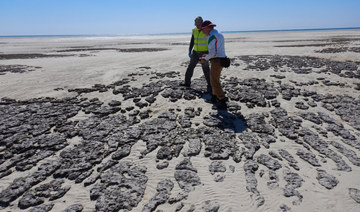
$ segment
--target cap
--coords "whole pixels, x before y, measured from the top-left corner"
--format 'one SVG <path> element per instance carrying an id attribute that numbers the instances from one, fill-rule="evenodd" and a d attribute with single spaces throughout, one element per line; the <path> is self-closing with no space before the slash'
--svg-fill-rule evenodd
<path id="1" fill-rule="evenodd" d="M 199 16 L 195 18 L 194 23 L 195 21 L 195 26 L 197 26 L 203 23 L 203 20 L 201 16 Z"/>
<path id="2" fill-rule="evenodd" d="M 211 22 L 212 21 L 207 20 L 203 22 L 201 26 L 201 28 L 203 28 L 211 26 L 215 27 L 216 25 Z"/>

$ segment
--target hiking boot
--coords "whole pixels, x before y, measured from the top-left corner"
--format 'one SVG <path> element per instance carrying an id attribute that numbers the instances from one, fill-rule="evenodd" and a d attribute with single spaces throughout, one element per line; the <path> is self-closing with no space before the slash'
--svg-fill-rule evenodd
<path id="1" fill-rule="evenodd" d="M 180 86 L 186 87 L 190 87 L 190 84 L 186 83 L 180 83 Z"/>
<path id="2" fill-rule="evenodd" d="M 221 99 L 223 100 L 219 100 L 219 102 L 217 104 L 217 109 L 220 110 L 227 110 L 227 108 L 226 99 Z"/>

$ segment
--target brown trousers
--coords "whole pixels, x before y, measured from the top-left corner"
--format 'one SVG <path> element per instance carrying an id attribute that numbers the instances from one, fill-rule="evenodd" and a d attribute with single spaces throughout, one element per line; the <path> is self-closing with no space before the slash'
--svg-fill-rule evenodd
<path id="1" fill-rule="evenodd" d="M 223 67 L 221 66 L 220 59 L 216 58 L 210 60 L 211 65 L 210 70 L 210 81 L 212 89 L 212 94 L 217 96 L 218 99 L 221 100 L 225 98 L 225 95 L 221 87 L 220 80 L 221 70 L 222 72 Z"/>

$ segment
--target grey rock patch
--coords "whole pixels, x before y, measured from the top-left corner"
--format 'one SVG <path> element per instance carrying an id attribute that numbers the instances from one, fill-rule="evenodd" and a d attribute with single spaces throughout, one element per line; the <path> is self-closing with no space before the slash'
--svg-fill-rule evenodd
<path id="1" fill-rule="evenodd" d="M 269 168 L 270 169 L 275 171 L 276 170 L 280 169 L 282 167 L 280 163 L 276 160 L 271 158 L 272 157 L 270 157 L 266 155 L 262 154 L 257 158 L 257 162 Z"/>
<path id="2" fill-rule="evenodd" d="M 219 203 L 208 200 L 206 201 L 205 201 L 202 207 L 203 211 L 206 212 L 215 212 L 219 211 L 220 207 Z"/>
<path id="3" fill-rule="evenodd" d="M 209 169 L 210 173 L 213 175 L 217 172 L 225 172 L 226 170 L 226 168 L 224 164 L 220 161 L 214 161 L 210 164 Z"/>
<path id="4" fill-rule="evenodd" d="M 74 204 L 66 208 L 63 212 L 81 212 L 83 210 L 83 206 L 80 204 Z"/>
<path id="5" fill-rule="evenodd" d="M 321 166 L 318 161 L 316 157 L 312 152 L 302 149 L 298 149 L 296 154 L 302 159 L 309 163 L 310 164 L 314 166 Z"/>
<path id="6" fill-rule="evenodd" d="M 121 209 L 125 209 L 130 210 L 135 207 L 141 200 L 144 194 L 147 180 L 147 178 L 145 175 L 146 171 L 146 167 L 142 166 L 138 166 L 130 162 L 120 162 L 120 163 L 112 167 L 108 170 L 100 175 L 101 181 L 92 188 L 90 192 L 90 198 L 97 201 L 95 206 L 97 210 L 117 211 Z"/>
<path id="7" fill-rule="evenodd" d="M 182 154 L 186 157 L 191 156 L 195 156 L 199 154 L 201 150 L 201 140 L 199 139 L 189 139 L 188 145 L 188 149 L 187 152 L 185 152 Z"/>
<path id="8" fill-rule="evenodd" d="M 333 176 L 327 173 L 325 170 L 317 169 L 318 173 L 317 177 L 315 178 L 318 180 L 319 184 L 323 186 L 328 189 L 333 189 L 339 182 L 336 177 Z"/>
<path id="9" fill-rule="evenodd" d="M 360 204 L 360 190 L 355 188 L 349 188 L 349 193 L 350 197 L 358 203 Z"/>
<path id="10" fill-rule="evenodd" d="M 252 195 L 251 196 L 256 203 L 256 206 L 259 207 L 264 204 L 265 200 L 263 196 L 261 196 L 261 195 L 257 189 L 257 180 L 255 176 L 255 173 L 258 169 L 258 164 L 252 160 L 247 160 L 244 165 L 245 176 L 247 184 L 246 188 L 248 191 L 252 193 Z"/>
<path id="11" fill-rule="evenodd" d="M 145 205 L 142 211 L 145 212 L 150 212 L 155 210 L 160 204 L 164 204 L 169 198 L 172 188 L 173 190 L 174 184 L 171 180 L 166 179 L 161 181 L 160 181 L 157 186 L 157 192 L 154 197 L 151 198 L 149 202 Z"/>

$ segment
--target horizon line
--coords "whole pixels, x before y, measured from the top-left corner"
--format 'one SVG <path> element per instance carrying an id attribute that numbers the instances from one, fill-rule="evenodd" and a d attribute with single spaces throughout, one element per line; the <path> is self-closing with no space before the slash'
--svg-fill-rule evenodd
<path id="1" fill-rule="evenodd" d="M 167 35 L 179 35 L 192 34 L 189 32 L 174 32 L 172 33 L 148 33 L 120 34 L 38 34 L 28 35 L 30 34 L 18 35 L 0 35 L 0 38 L 21 37 L 79 37 L 88 36 L 92 37 L 101 36 L 146 36 Z M 347 30 L 360 29 L 360 25 L 359 27 L 350 27 L 328 28 L 314 28 L 292 29 L 276 29 L 270 30 L 272 29 L 262 30 L 238 30 L 222 31 L 222 33 L 239 33 L 260 32 L 277 32 L 298 31 L 312 31 L 343 30 Z"/>

